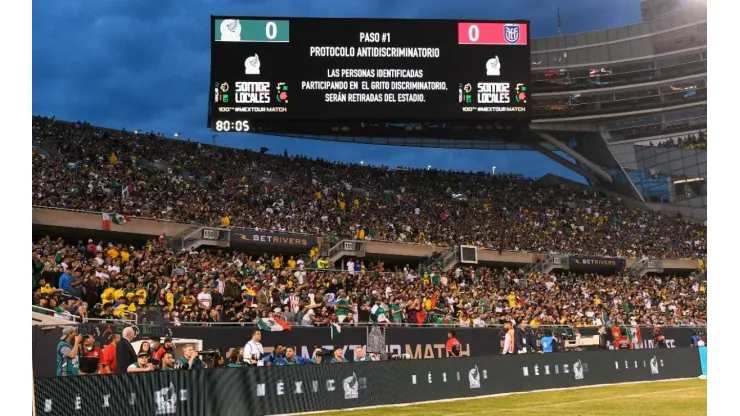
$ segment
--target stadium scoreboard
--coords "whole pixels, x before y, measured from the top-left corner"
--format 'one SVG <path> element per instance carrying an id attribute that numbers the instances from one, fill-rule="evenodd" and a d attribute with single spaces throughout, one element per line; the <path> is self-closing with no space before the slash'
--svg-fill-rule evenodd
<path id="1" fill-rule="evenodd" d="M 213 16 L 209 124 L 216 131 L 248 131 L 250 122 L 286 120 L 417 121 L 517 119 L 529 117 L 529 90 L 530 72 L 529 23 L 525 21 L 378 19 L 223 17 Z"/>

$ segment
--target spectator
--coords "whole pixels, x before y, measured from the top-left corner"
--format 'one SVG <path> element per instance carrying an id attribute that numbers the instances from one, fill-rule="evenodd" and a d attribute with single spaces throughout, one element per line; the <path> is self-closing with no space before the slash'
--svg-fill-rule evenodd
<path id="1" fill-rule="evenodd" d="M 76 376 L 80 374 L 79 361 L 80 344 L 82 340 L 82 335 L 78 334 L 76 327 L 63 327 L 61 340 L 58 344 L 56 353 L 57 357 L 57 365 L 56 376 Z"/>
<path id="2" fill-rule="evenodd" d="M 125 327 L 122 333 L 122 336 L 116 347 L 116 374 L 125 374 L 129 372 L 130 366 L 137 363 L 137 355 L 131 343 L 135 337 L 135 333 L 133 327 Z"/>
<path id="3" fill-rule="evenodd" d="M 507 321 L 504 325 L 504 338 L 502 350 L 502 354 L 515 354 L 515 335 L 514 330 L 512 326 L 512 323 Z"/>
<path id="4" fill-rule="evenodd" d="M 198 353 L 191 344 L 187 344 L 183 346 L 183 356 L 177 358 L 176 360 L 185 368 L 191 370 L 201 370 L 205 367 L 202 361 L 199 357 Z"/>
<path id="5" fill-rule="evenodd" d="M 168 371 L 175 370 L 174 365 L 175 360 L 172 353 L 170 352 L 164 352 L 161 359 L 160 370 L 163 371 Z"/>
<path id="6" fill-rule="evenodd" d="M 357 261 L 366 271 L 353 274 L 340 270 L 306 268 L 297 276 L 286 263 L 276 270 L 270 256 L 250 257 L 238 252 L 173 253 L 164 245 L 152 240 L 142 249 L 129 249 L 131 256 L 127 266 L 105 278 L 92 277 L 100 297 L 86 300 L 103 306 L 85 311 L 84 301 L 67 298 L 60 293 L 38 288 L 33 295 L 34 306 L 53 309 L 59 317 L 86 316 L 111 320 L 132 319 L 134 310 L 142 320 L 180 325 L 206 324 L 215 322 L 251 323 L 279 308 L 284 311 L 281 320 L 301 325 L 325 325 L 329 322 L 339 322 L 341 313 L 346 313 L 344 323 L 376 321 L 381 314 L 394 320 L 383 324 L 419 324 L 483 326 L 502 325 L 507 321 L 524 319 L 533 326 L 555 324 L 579 326 L 592 325 L 626 326 L 641 325 L 702 325 L 706 323 L 707 283 L 696 274 L 691 276 L 649 276 L 625 278 L 616 271 L 610 274 L 580 274 L 571 272 L 531 273 L 483 267 L 459 267 L 453 270 L 441 270 L 434 265 L 416 270 L 409 268 L 386 269 L 381 263 Z M 242 291 L 235 300 L 217 299 L 218 290 L 211 290 L 212 310 L 204 309 L 196 298 L 206 286 L 213 288 L 220 275 L 229 276 L 229 285 Z M 52 253 L 66 252 L 58 261 L 76 263 L 85 255 L 74 251 L 62 241 L 45 238 L 33 246 L 44 258 Z M 107 256 L 101 267 L 116 267 L 117 260 Z M 204 277 L 200 271 L 207 268 L 214 272 Z M 182 273 L 172 274 L 174 269 L 183 269 Z"/>
<path id="7" fill-rule="evenodd" d="M 109 343 L 103 349 L 100 361 L 100 374 L 113 374 L 117 373 L 117 363 L 116 356 L 117 346 L 120 340 L 120 335 L 116 334 L 113 334 L 108 337 Z"/>
<path id="8" fill-rule="evenodd" d="M 524 319 L 515 330 L 515 341 L 516 349 L 518 354 L 523 354 L 535 352 L 537 351 L 537 347 L 534 335 L 527 322 Z"/>
<path id="9" fill-rule="evenodd" d="M 446 345 L 446 351 L 448 357 L 460 357 L 461 351 L 461 346 L 459 341 L 457 340 L 455 331 L 451 330 L 452 331 L 448 331 Z"/>
<path id="10" fill-rule="evenodd" d="M 557 351 L 557 346 L 555 338 L 554 338 L 550 329 L 546 329 L 544 332 L 544 336 L 540 338 L 540 342 L 541 348 L 542 353 L 552 353 Z"/>
<path id="11" fill-rule="evenodd" d="M 369 362 L 373 360 L 368 356 L 367 356 L 363 347 L 357 347 L 355 350 L 355 355 L 354 362 Z"/>
<path id="12" fill-rule="evenodd" d="M 332 358 L 327 362 L 331 364 L 336 363 L 347 363 L 348 361 L 343 355 L 343 349 L 340 347 L 338 347 L 334 349 Z"/>
<path id="13" fill-rule="evenodd" d="M 127 368 L 127 373 L 136 373 L 156 371 L 154 367 L 149 361 L 149 354 L 141 352 L 137 356 L 136 361 L 130 364 Z"/>
<path id="14" fill-rule="evenodd" d="M 80 366 L 81 371 L 86 374 L 92 374 L 99 373 L 102 366 L 101 362 L 103 353 L 101 348 L 95 345 L 95 336 L 91 334 L 83 336 L 82 356 Z M 87 363 L 83 363 L 82 360 L 87 361 Z"/>
<path id="15" fill-rule="evenodd" d="M 291 346 L 287 346 L 285 350 L 285 356 L 275 364 L 277 365 L 296 365 L 305 364 L 309 362 L 302 356 L 296 354 L 295 347 Z"/>
<path id="16" fill-rule="evenodd" d="M 262 358 L 264 351 L 261 342 L 261 331 L 255 328 L 252 332 L 252 336 L 250 340 L 246 344 L 243 350 L 243 358 L 245 362 L 251 365 L 256 365 L 258 360 Z"/>
<path id="17" fill-rule="evenodd" d="M 284 157 L 165 139 L 152 134 L 137 134 L 38 117 L 33 119 L 34 142 L 54 157 L 33 157 L 33 204 L 70 209 L 105 211 L 120 210 L 119 215 L 146 217 L 217 226 L 228 215 L 229 225 L 323 235 L 370 239 L 434 245 L 473 244 L 484 248 L 535 252 L 556 251 L 577 254 L 668 257 L 695 257 L 706 252 L 706 227 L 701 224 L 626 205 L 623 201 L 591 190 L 555 187 L 513 175 L 491 175 L 425 170 L 376 168 L 327 162 L 292 156 L 286 165 Z M 329 262 L 315 251 L 311 257 L 319 268 L 326 268 Z M 111 248 L 105 254 L 120 261 L 120 250 Z M 113 149 L 118 161 L 113 165 L 107 160 Z M 494 202 L 495 194 L 507 196 Z M 178 201 L 174 208 L 169 201 Z"/>

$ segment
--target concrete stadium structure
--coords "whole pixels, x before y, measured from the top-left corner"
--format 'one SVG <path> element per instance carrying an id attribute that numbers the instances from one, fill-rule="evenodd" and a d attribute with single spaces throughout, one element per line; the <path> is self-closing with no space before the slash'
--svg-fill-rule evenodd
<path id="1" fill-rule="evenodd" d="M 570 142 L 571 147 L 614 176 L 626 176 L 634 190 L 645 202 L 658 202 L 683 205 L 687 207 L 706 207 L 706 151 L 657 146 L 661 142 L 706 130 L 707 92 L 707 17 L 705 4 L 661 15 L 651 14 L 651 19 L 633 25 L 585 33 L 532 40 L 532 65 L 534 125 L 583 123 L 594 124 L 602 131 L 610 154 L 589 151 L 587 143 Z"/>

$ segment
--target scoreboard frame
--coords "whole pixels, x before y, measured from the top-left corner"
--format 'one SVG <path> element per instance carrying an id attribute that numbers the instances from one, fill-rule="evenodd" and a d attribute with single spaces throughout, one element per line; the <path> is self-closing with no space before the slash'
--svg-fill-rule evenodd
<path id="1" fill-rule="evenodd" d="M 531 81 L 531 22 L 527 20 L 447 19 L 384 19 L 230 16 L 212 15 L 211 20 L 211 72 L 207 126 L 219 132 L 250 131 L 254 125 L 275 122 L 365 121 L 370 122 L 441 122 L 522 121 L 531 119 L 531 93 L 528 86 Z M 390 86 L 398 90 L 407 85 L 443 89 L 403 94 L 386 89 L 365 96 L 381 96 L 382 102 L 330 102 L 330 91 L 309 91 L 306 86 L 314 78 L 323 86 L 332 81 L 332 70 L 338 71 L 333 75 L 348 74 L 346 85 L 359 90 L 379 86 Z M 378 51 L 427 53 L 424 57 L 393 56 L 373 57 L 313 55 L 314 49 L 331 48 L 332 53 L 351 50 L 356 53 L 367 46 L 374 52 Z M 245 90 L 250 100 L 268 102 L 270 106 L 232 107 L 224 112 L 223 95 L 237 97 L 237 83 L 240 95 Z M 364 66 L 377 70 L 376 74 L 402 74 L 389 79 L 352 78 L 353 71 Z M 223 39 L 225 21 L 239 21 L 238 38 Z M 317 26 L 333 24 L 337 30 L 328 35 L 329 29 L 306 31 L 305 21 Z M 497 61 L 501 58 L 500 72 L 486 72 L 494 56 Z M 245 56 L 255 61 L 258 69 L 249 71 Z M 496 30 L 507 26 L 512 27 L 512 35 L 507 39 L 506 31 Z M 468 62 L 475 62 L 475 70 L 464 69 Z M 400 43 L 389 45 L 400 36 Z M 421 103 L 412 101 L 421 95 Z M 445 39 L 441 40 L 439 32 L 444 32 Z M 243 107 L 250 111 L 233 111 Z M 281 95 L 279 84 L 286 91 Z M 227 87 L 232 94 L 223 93 Z M 435 25 L 445 30 L 434 30 Z M 363 95 L 345 91 L 354 96 Z M 492 78 L 500 82 L 489 82 Z"/>

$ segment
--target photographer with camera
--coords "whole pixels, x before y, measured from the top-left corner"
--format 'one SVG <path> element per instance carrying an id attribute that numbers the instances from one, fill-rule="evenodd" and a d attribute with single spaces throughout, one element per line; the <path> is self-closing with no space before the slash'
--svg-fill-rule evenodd
<path id="1" fill-rule="evenodd" d="M 137 361 L 127 367 L 127 373 L 134 373 L 149 372 L 157 370 L 156 369 L 153 364 L 149 363 L 149 357 L 148 353 L 143 352 L 138 354 Z"/>
<path id="2" fill-rule="evenodd" d="M 175 368 L 187 369 L 192 370 L 200 370 L 204 368 L 204 365 L 202 361 L 199 357 L 199 353 L 194 349 L 193 345 L 187 343 L 183 348 L 183 356 L 177 358 L 175 364 Z"/>
<path id="3" fill-rule="evenodd" d="M 265 362 L 260 361 L 264 353 L 263 347 L 261 343 L 261 331 L 258 329 L 252 329 L 252 336 L 251 340 L 247 342 L 244 348 L 243 353 L 243 358 L 246 363 L 250 365 L 261 365 Z"/>
<path id="4" fill-rule="evenodd" d="M 315 364 L 322 364 L 323 362 L 324 353 L 323 349 L 319 347 L 315 347 L 313 352 L 312 357 L 310 360 L 310 363 Z"/>
<path id="5" fill-rule="evenodd" d="M 63 328 L 61 340 L 58 344 L 56 349 L 57 361 L 56 376 L 76 376 L 80 374 L 79 363 L 79 354 L 81 350 L 80 346 L 83 336 L 78 334 L 77 328 L 71 326 Z"/>

